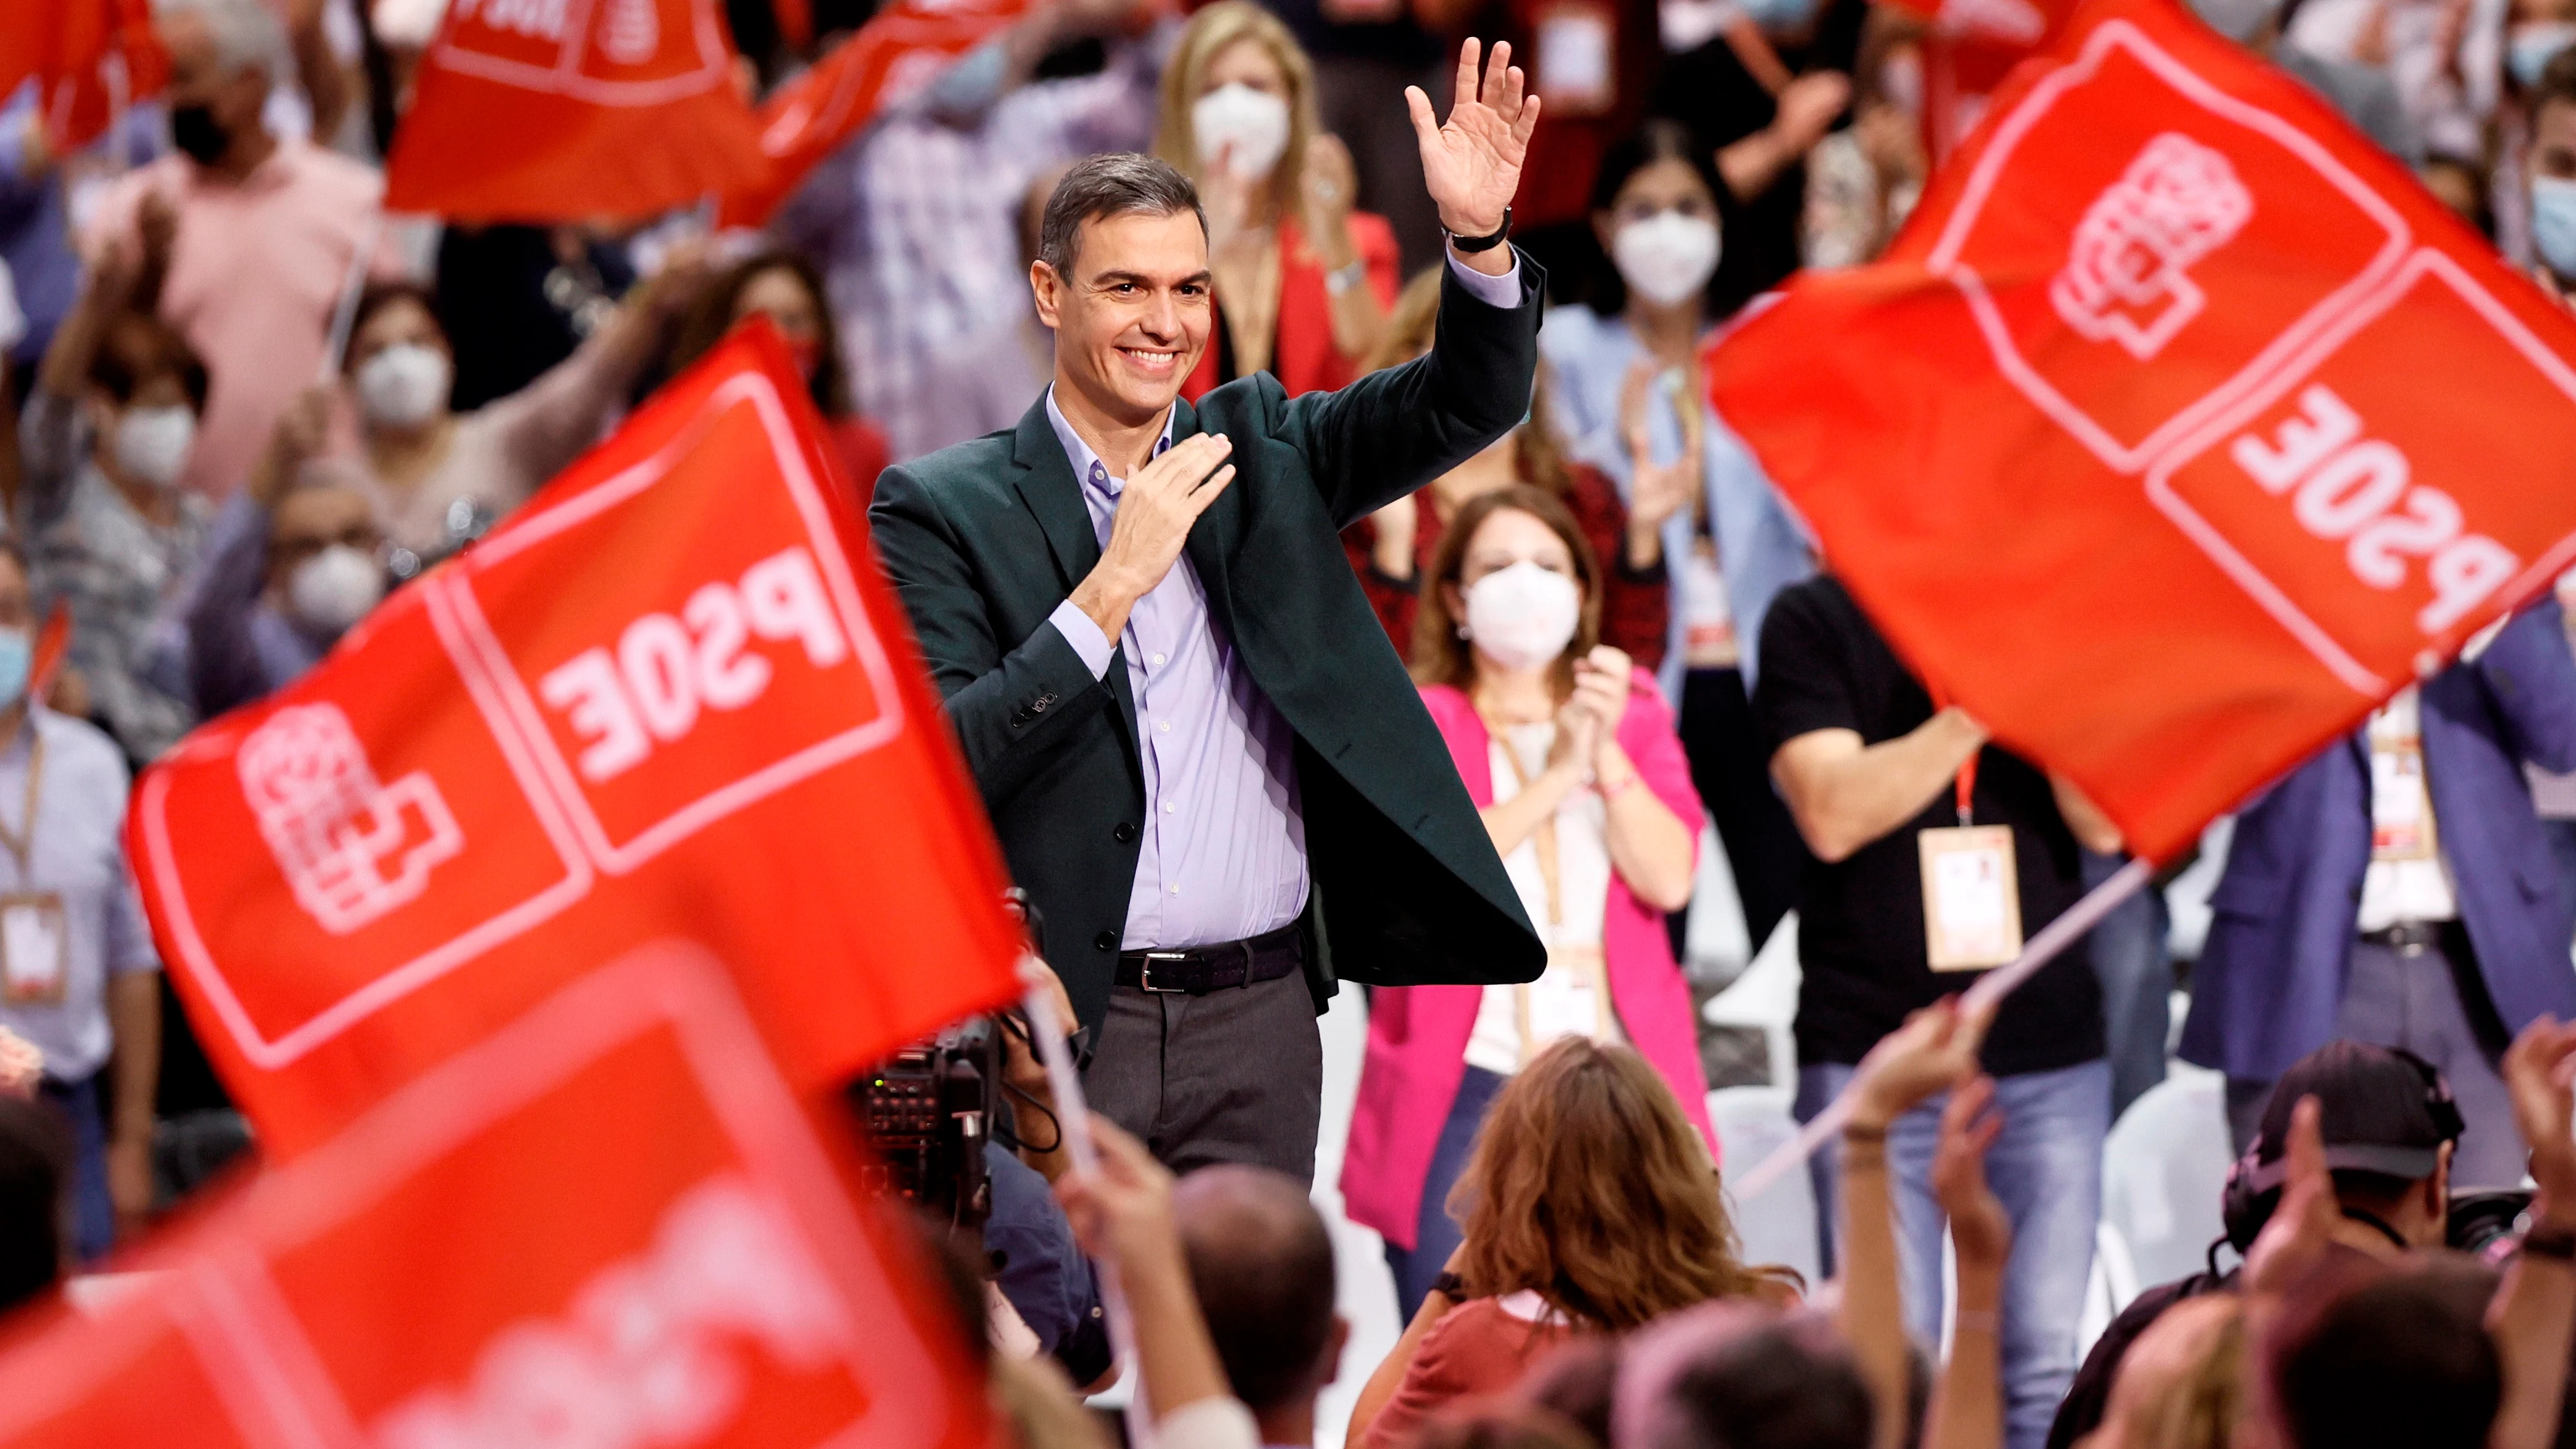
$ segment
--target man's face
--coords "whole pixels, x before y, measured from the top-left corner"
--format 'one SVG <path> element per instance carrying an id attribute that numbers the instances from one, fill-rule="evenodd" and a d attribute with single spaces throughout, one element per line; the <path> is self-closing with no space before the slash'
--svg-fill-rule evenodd
<path id="1" fill-rule="evenodd" d="M 160 21 L 158 29 L 171 66 L 164 103 L 173 111 L 192 104 L 204 104 L 219 124 L 231 133 L 257 125 L 269 86 L 268 79 L 258 68 L 228 69 L 220 59 L 212 32 L 201 14 L 183 10 Z"/>
<path id="2" fill-rule="evenodd" d="M 2527 165 L 2532 176 L 2576 180 L 2576 105 L 2562 100 L 2553 100 L 2544 104 L 2534 119 L 2532 142 L 2527 153 Z"/>
<path id="3" fill-rule="evenodd" d="M 1056 332 L 1057 369 L 1093 407 L 1130 426 L 1148 423 L 1170 406 L 1205 348 L 1213 323 L 1206 239 L 1197 215 L 1186 211 L 1168 216 L 1130 214 L 1096 218 L 1082 223 L 1069 279 L 1041 261 L 1032 265 L 1031 276 L 1039 318 Z"/>
<path id="4" fill-rule="evenodd" d="M 272 517 L 269 554 L 269 582 L 273 588 L 282 588 L 298 567 L 332 545 L 345 544 L 371 556 L 382 541 L 366 498 L 351 487 L 321 486 L 296 489 L 279 502 Z"/>

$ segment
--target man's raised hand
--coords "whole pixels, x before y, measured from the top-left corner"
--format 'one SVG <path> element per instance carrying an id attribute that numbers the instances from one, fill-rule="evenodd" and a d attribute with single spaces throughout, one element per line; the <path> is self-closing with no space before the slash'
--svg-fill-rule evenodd
<path id="1" fill-rule="evenodd" d="M 1407 87 L 1406 99 L 1416 132 L 1428 190 L 1443 226 L 1456 236 L 1481 238 L 1499 229 L 1516 190 L 1529 141 L 1541 109 L 1540 97 L 1526 93 L 1522 70 L 1509 65 L 1511 49 L 1507 42 L 1497 42 L 1479 76 L 1479 41 L 1471 37 L 1462 44 L 1453 107 L 1446 123 L 1436 123 L 1430 99 L 1420 87 Z"/>
<path id="2" fill-rule="evenodd" d="M 1233 479 L 1237 469 L 1226 460 L 1231 442 L 1222 434 L 1199 434 L 1183 440 L 1141 468 L 1123 486 L 1109 539 L 1098 564 L 1074 591 L 1072 600 L 1115 644 L 1135 603 L 1161 583 L 1178 557 L 1193 524 Z"/>

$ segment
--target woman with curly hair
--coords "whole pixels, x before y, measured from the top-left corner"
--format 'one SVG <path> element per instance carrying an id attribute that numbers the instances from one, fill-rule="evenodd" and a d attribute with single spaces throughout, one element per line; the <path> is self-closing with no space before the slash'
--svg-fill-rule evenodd
<path id="1" fill-rule="evenodd" d="M 1496 1095 L 1466 1172 L 1449 1198 L 1465 1236 L 1394 1350 L 1366 1385 L 1352 1414 L 1350 1443 L 1372 1449 L 1406 1444 L 1427 1416 L 1451 1401 L 1507 1389 L 1545 1352 L 1580 1334 L 1625 1332 L 1673 1310 L 1716 1299 L 1751 1298 L 1786 1307 L 1799 1302 L 1797 1278 L 1789 1269 L 1745 1265 L 1707 1146 L 1656 1069 L 1629 1047 L 1569 1035 L 1541 1052 Z"/>

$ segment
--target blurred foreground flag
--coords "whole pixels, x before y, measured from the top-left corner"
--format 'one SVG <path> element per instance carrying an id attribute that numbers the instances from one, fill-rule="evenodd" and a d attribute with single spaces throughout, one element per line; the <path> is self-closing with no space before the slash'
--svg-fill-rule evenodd
<path id="1" fill-rule="evenodd" d="M 153 30 L 150 0 L 18 0 L 0 7 L 0 100 L 9 99 L 31 77 L 38 84 L 33 122 L 42 128 L 45 145 L 59 157 L 95 140 L 126 106 L 157 93 L 167 80 L 168 62 Z"/>
<path id="2" fill-rule="evenodd" d="M 738 89 L 719 0 L 594 0 L 581 4 L 524 0 L 452 0 L 441 28 L 419 62 L 414 100 L 397 127 L 387 165 L 386 209 L 487 221 L 543 221 L 645 216 L 752 184 L 764 171 L 756 121 Z"/>
<path id="3" fill-rule="evenodd" d="M 980 1392 L 898 1221 L 854 1192 L 855 1173 L 772 1064 L 721 969 L 693 948 L 654 945 L 584 978 L 369 1112 L 325 1147 L 254 1181 L 124 1265 L 153 1276 L 100 1317 L 28 1322 L 0 1359 L 0 1447 L 134 1449 L 182 1443 L 214 1449 L 373 1445 L 381 1449 L 679 1449 L 962 1449 L 987 1442 Z"/>
<path id="4" fill-rule="evenodd" d="M 816 165 L 865 127 L 883 109 L 920 93 L 952 62 L 1026 13 L 1031 0 L 893 0 L 813 67 L 779 87 L 762 103 L 758 146 L 768 168 L 725 192 L 719 215 L 723 226 L 763 226 Z"/>
<path id="5" fill-rule="evenodd" d="M 128 842 L 163 957 L 204 1044 L 273 1160 L 303 1152 L 400 1084 L 477 1041 L 584 971 L 641 941 L 684 936 L 723 959 L 797 1089 L 832 1087 L 903 1042 L 1014 994 L 1018 931 L 1002 911 L 999 857 L 894 600 L 865 549 L 861 519 L 782 344 L 760 323 L 720 346 L 471 550 L 392 596 L 309 675 L 274 698 L 206 725 L 144 774 L 135 791 Z"/>
<path id="6" fill-rule="evenodd" d="M 2167 858 L 2210 818 L 2307 755 L 2576 559 L 2576 324 L 2309 91 L 2160 0 L 2096 0 L 2037 63 L 2019 70 L 1879 264 L 1801 276 L 1708 352 L 1711 399 L 1818 533 L 1827 559 L 1914 667 L 2013 746 L 2076 780 L 2119 821 L 2140 855 Z"/>

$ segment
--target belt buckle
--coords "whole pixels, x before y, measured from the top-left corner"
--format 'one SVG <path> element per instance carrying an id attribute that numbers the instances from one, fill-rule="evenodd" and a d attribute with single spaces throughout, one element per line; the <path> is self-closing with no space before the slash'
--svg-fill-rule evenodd
<path id="1" fill-rule="evenodd" d="M 1186 986 L 1179 985 L 1165 986 L 1154 984 L 1154 967 L 1157 962 L 1183 963 L 1187 961 L 1191 953 L 1184 951 L 1148 951 L 1143 953 L 1138 976 L 1139 989 L 1151 994 L 1188 994 Z"/>

